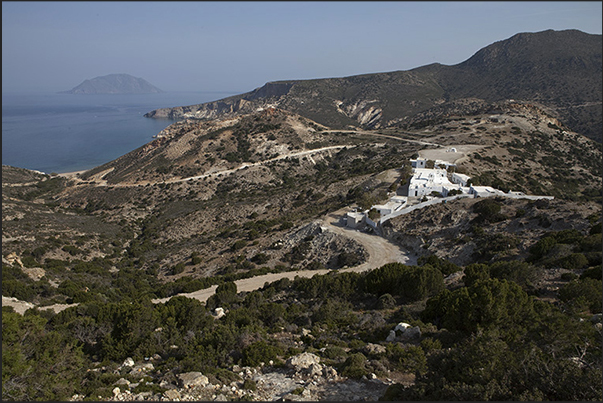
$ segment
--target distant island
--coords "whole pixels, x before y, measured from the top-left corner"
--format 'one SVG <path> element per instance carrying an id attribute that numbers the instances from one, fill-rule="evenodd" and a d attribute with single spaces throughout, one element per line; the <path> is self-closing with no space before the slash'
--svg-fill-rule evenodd
<path id="1" fill-rule="evenodd" d="M 69 91 L 58 92 L 65 94 L 139 94 L 160 93 L 164 92 L 143 79 L 126 74 L 110 74 L 83 81 L 83 82 Z"/>

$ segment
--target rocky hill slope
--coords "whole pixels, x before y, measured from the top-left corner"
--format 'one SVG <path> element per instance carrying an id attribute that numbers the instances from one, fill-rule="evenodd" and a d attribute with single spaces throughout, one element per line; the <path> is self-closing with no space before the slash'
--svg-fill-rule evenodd
<path id="1" fill-rule="evenodd" d="M 448 401 L 471 388 L 474 400 L 508 400 L 546 396 L 553 400 L 601 400 L 593 379 L 600 379 L 600 310 L 602 144 L 569 129 L 546 109 L 527 102 L 468 100 L 445 110 L 433 109 L 408 129 L 336 130 L 278 107 L 211 121 L 187 118 L 168 127 L 149 143 L 109 163 L 80 174 L 52 176 L 3 165 L 2 217 L 3 295 L 11 304 L 23 301 L 38 307 L 20 315 L 3 305 L 3 396 L 17 400 L 213 400 L 236 399 L 261 400 L 375 400 L 384 395 L 393 400 L 431 400 L 441 392 L 439 376 L 461 380 L 446 390 Z M 415 156 L 454 155 L 457 171 L 471 176 L 475 184 L 553 196 L 555 200 L 467 199 L 431 206 L 387 221 L 381 228 L 382 235 L 343 228 L 341 217 L 353 207 L 368 208 L 402 191 L 409 178 L 409 159 Z M 278 274 L 279 280 L 239 290 L 235 281 Z M 375 254 L 384 265 L 367 272 L 354 270 L 374 261 Z M 475 381 L 484 361 L 496 368 Z M 538 370 L 561 361 L 553 374 Z M 529 391 L 525 385 L 525 373 L 534 374 Z M 205 293 L 203 300 L 177 295 Z M 412 337 L 394 329 L 411 327 Z M 43 308 L 60 305 L 57 315 Z M 495 388 L 483 391 L 482 379 Z"/>
<path id="2" fill-rule="evenodd" d="M 61 92 L 67 94 L 140 94 L 161 93 L 163 91 L 147 82 L 146 80 L 126 74 L 110 74 L 105 76 L 101 76 L 86 80 L 77 86 L 70 90 Z"/>
<path id="3" fill-rule="evenodd" d="M 176 119 L 186 117 L 210 119 L 254 112 L 259 108 L 274 106 L 297 113 L 322 124 L 335 128 L 358 127 L 370 129 L 393 127 L 408 128 L 418 113 L 428 113 L 432 109 L 454 109 L 469 99 L 478 99 L 489 103 L 511 99 L 533 102 L 549 108 L 551 112 L 573 130 L 601 142 L 602 124 L 602 68 L 601 35 L 591 35 L 576 30 L 558 31 L 549 30 L 535 33 L 521 33 L 483 48 L 465 62 L 451 66 L 434 64 L 409 70 L 336 78 L 271 82 L 251 92 L 208 103 L 154 110 L 144 116 Z"/>

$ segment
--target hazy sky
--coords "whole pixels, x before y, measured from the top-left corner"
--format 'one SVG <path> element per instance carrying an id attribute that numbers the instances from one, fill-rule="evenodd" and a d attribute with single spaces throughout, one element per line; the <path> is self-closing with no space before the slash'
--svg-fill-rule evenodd
<path id="1" fill-rule="evenodd" d="M 602 34 L 602 2 L 489 2 L 166 2 L 19 2 L 2 1 L 2 91 L 53 91 L 69 90 L 84 80 L 113 73 L 124 73 L 143 78 L 165 91 L 217 91 L 246 92 L 275 80 L 341 77 L 360 74 L 410 69 L 435 62 L 451 65 L 465 61 L 481 48 L 521 32 L 574 29 L 593 34 Z"/>

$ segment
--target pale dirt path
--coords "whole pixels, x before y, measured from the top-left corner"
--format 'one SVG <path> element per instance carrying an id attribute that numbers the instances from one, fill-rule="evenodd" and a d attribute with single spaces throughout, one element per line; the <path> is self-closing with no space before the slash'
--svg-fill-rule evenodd
<path id="1" fill-rule="evenodd" d="M 341 209 L 324 217 L 322 223 L 328 230 L 343 236 L 354 239 L 364 246 L 370 256 L 365 263 L 354 267 L 338 270 L 338 272 L 361 272 L 378 268 L 388 263 L 397 262 L 410 265 L 416 263 L 416 257 L 414 257 L 386 239 L 377 235 L 368 234 L 342 226 L 338 222 L 347 209 Z M 279 273 L 272 273 L 260 276 L 233 281 L 237 286 L 237 292 L 248 292 L 262 288 L 265 284 L 277 281 L 284 278 L 288 278 L 292 280 L 297 276 L 302 277 L 312 277 L 315 275 L 322 275 L 332 271 L 326 269 L 322 270 L 302 271 L 303 270 Z M 215 285 L 209 288 L 189 293 L 177 294 L 205 302 L 215 291 L 217 286 Z M 167 298 L 151 300 L 155 303 L 164 303 L 172 297 Z"/>
<path id="2" fill-rule="evenodd" d="M 369 234 L 342 226 L 339 221 L 347 209 L 342 209 L 324 216 L 322 223 L 329 231 L 355 240 L 364 246 L 369 255 L 368 260 L 364 263 L 357 266 L 338 270 L 340 272 L 361 272 L 378 268 L 388 263 L 397 262 L 410 265 L 416 263 L 416 257 L 411 256 L 396 245 L 384 238 L 377 235 Z M 262 288 L 265 284 L 277 281 L 284 278 L 288 278 L 292 280 L 297 276 L 302 277 L 312 277 L 316 275 L 324 275 L 332 270 L 325 269 L 308 271 L 299 270 L 289 272 L 273 273 L 235 281 L 238 292 L 249 292 Z M 208 288 L 189 293 L 176 294 L 178 296 L 183 296 L 204 302 L 216 292 L 217 284 Z M 9 298 L 2 296 L 2 305 L 12 306 L 16 312 L 23 314 L 28 309 L 35 306 L 31 303 L 18 300 L 14 298 Z M 37 308 L 42 309 L 52 309 L 57 313 L 71 306 L 75 306 L 78 304 L 57 304 Z M 154 303 L 166 303 L 171 297 L 151 300 Z"/>
<path id="3" fill-rule="evenodd" d="M 352 145 L 339 145 L 337 146 L 330 146 L 314 149 L 295 152 L 280 155 L 277 157 L 253 163 L 244 163 L 237 167 L 185 178 L 156 181 L 142 181 L 134 183 L 128 183 L 108 184 L 104 177 L 113 170 L 113 168 L 99 173 L 89 179 L 96 182 L 92 186 L 132 187 L 145 186 L 149 184 L 166 183 L 177 183 L 217 176 L 230 174 L 240 170 L 284 159 L 306 156 L 322 152 L 346 148 L 352 148 L 356 146 Z M 58 174 L 58 175 L 75 181 L 75 185 L 80 185 L 84 181 L 79 178 L 78 174 L 86 171 L 73 172 Z"/>
<path id="4" fill-rule="evenodd" d="M 2 306 L 10 306 L 14 308 L 15 312 L 22 314 L 28 309 L 36 307 L 34 304 L 25 301 L 21 301 L 13 297 L 2 296 Z M 73 306 L 77 306 L 79 304 L 55 304 L 48 306 L 37 306 L 38 309 L 43 310 L 52 309 L 56 313 L 57 313 L 69 307 Z"/>
<path id="5" fill-rule="evenodd" d="M 372 132 L 368 131 L 356 130 L 337 130 L 331 129 L 333 130 L 326 130 L 323 132 L 337 132 L 341 133 L 360 134 L 368 135 L 372 136 L 388 138 L 402 141 L 438 147 L 443 147 L 442 145 L 434 143 L 427 142 L 419 140 L 413 140 L 395 136 L 377 133 Z"/>

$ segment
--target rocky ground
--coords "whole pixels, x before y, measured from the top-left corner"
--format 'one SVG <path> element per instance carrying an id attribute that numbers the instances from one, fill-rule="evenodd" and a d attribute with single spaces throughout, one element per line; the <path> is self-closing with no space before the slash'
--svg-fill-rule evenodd
<path id="1" fill-rule="evenodd" d="M 256 367 L 247 367 L 233 366 L 232 373 L 238 380 L 226 383 L 221 382 L 211 375 L 209 377 L 199 372 L 182 373 L 175 376 L 168 374 L 157 374 L 153 362 L 160 360 L 158 356 L 137 364 L 130 358 L 112 372 L 123 376 L 114 383 L 113 397 L 100 400 L 111 401 L 225 401 L 240 400 L 263 401 L 376 401 L 395 380 L 391 378 L 378 379 L 375 374 L 356 380 L 340 376 L 335 368 L 320 362 L 320 357 L 311 353 L 302 353 L 289 359 L 284 365 L 276 366 L 270 363 Z M 165 391 L 159 392 L 148 391 L 142 392 L 136 391 L 143 383 L 148 390 L 157 386 Z M 391 374 L 398 381 L 409 381 L 411 377 L 404 378 L 401 374 Z M 109 371 L 104 366 L 92 370 L 100 372 Z M 76 402 L 82 396 L 74 395 L 71 400 Z"/>

